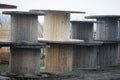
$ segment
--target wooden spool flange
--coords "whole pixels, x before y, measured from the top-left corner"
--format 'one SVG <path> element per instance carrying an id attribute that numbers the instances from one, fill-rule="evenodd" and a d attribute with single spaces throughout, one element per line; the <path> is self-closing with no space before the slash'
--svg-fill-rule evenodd
<path id="1" fill-rule="evenodd" d="M 24 41 L 29 42 L 36 43 L 38 40 L 38 35 L 37 37 L 38 31 L 37 33 L 38 29 L 37 31 L 38 25 L 38 15 L 44 15 L 41 13 L 25 12 L 11 11 L 2 12 L 5 14 L 10 14 L 11 16 L 11 41 L 13 42 L 20 43 Z M 40 72 L 40 48 L 32 47 L 32 48 L 28 45 L 27 47 L 19 46 L 20 47 L 16 46 L 15 48 L 15 46 L 10 48 L 11 52 L 10 57 L 10 69 L 12 73 L 25 74 L 36 74 Z"/>

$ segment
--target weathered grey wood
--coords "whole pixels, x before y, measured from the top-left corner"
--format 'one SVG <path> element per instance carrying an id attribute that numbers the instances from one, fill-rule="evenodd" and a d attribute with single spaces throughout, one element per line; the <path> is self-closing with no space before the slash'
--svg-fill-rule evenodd
<path id="1" fill-rule="evenodd" d="M 118 64 L 120 59 L 119 55 L 120 55 L 119 51 L 119 47 L 117 43 L 111 43 L 107 44 L 109 43 L 105 43 L 101 45 L 92 46 L 94 45 L 90 46 L 83 46 L 79 45 L 74 47 L 73 58 L 73 69 L 86 69 L 84 68 L 94 69 L 92 68 L 96 69 L 102 66 L 109 65 L 116 65 Z"/>
<path id="2" fill-rule="evenodd" d="M 117 23 L 118 19 L 114 18 L 110 19 L 112 18 L 103 18 L 101 19 L 97 19 L 97 21 L 103 21 L 103 23 L 97 23 L 96 34 L 95 40 L 99 40 L 112 41 L 117 41 L 118 36 L 117 38 L 118 34 L 118 24 Z"/>
<path id="3" fill-rule="evenodd" d="M 47 12 L 59 12 L 72 13 L 81 13 L 85 14 L 85 12 L 81 11 L 76 11 L 64 10 L 53 10 L 47 9 L 49 10 L 36 10 L 32 9 L 34 10 L 30 10 L 30 12 L 42 12 L 40 11 Z"/>
<path id="4" fill-rule="evenodd" d="M 17 42 L 28 41 L 37 42 L 37 32 L 38 34 L 37 30 L 38 32 L 37 28 L 38 24 L 38 20 L 37 16 L 25 15 L 12 15 L 11 18 L 11 24 L 12 22 L 11 27 L 11 31 L 12 29 L 11 34 L 11 39 L 13 42 Z"/>
<path id="5" fill-rule="evenodd" d="M 14 5 L 5 4 L 1 4 L 0 2 L 0 10 L 1 8 L 4 9 L 14 9 L 18 7 Z"/>
<path id="6" fill-rule="evenodd" d="M 80 46 L 76 46 L 74 47 L 73 60 L 73 69 L 87 68 L 97 68 L 97 46 L 82 46 L 78 45 Z"/>
<path id="7" fill-rule="evenodd" d="M 71 38 L 76 39 L 77 39 L 85 40 L 85 42 L 89 42 L 93 41 L 93 34 L 94 26 L 93 28 L 94 23 L 89 21 L 88 22 L 86 21 L 78 21 L 80 22 L 76 21 L 71 21 Z"/>
<path id="8" fill-rule="evenodd" d="M 30 42 L 33 44 L 33 43 L 37 43 L 38 35 L 37 37 L 38 31 L 38 13 L 20 12 L 16 12 L 12 11 L 14 12 L 3 12 L 6 14 L 11 14 L 11 40 L 12 42 L 21 43 L 25 41 Z M 14 46 L 14 47 L 9 48 L 11 49 L 10 60 L 10 72 L 14 73 L 25 74 L 38 74 L 40 71 L 40 47 L 39 49 L 37 48 L 23 48 Z"/>
<path id="9" fill-rule="evenodd" d="M 118 44 L 104 44 L 101 46 L 99 46 L 97 54 L 97 59 L 98 63 L 97 61 L 98 66 L 111 65 L 117 65 L 118 63 L 119 58 L 118 55 Z"/>
<path id="10" fill-rule="evenodd" d="M 34 49 L 28 48 L 12 48 L 11 46 L 11 52 L 10 57 L 11 55 L 10 62 L 10 66 L 11 72 L 21 74 L 38 74 L 40 71 L 40 48 L 38 49 L 39 48 L 36 49 L 32 48 Z"/>
<path id="11" fill-rule="evenodd" d="M 120 15 L 95 15 L 93 16 L 88 16 L 85 18 L 92 18 L 98 20 L 96 21 L 100 21 L 103 23 L 97 23 L 96 27 L 97 25 L 97 28 L 95 40 L 110 41 L 119 41 L 120 35 L 119 36 L 120 30 L 119 31 L 120 28 L 118 26 L 118 21 L 120 17 Z"/>

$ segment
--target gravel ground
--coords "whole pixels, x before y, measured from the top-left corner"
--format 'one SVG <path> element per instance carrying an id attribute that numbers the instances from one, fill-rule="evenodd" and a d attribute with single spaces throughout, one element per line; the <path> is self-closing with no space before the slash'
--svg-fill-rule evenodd
<path id="1" fill-rule="evenodd" d="M 77 71 L 76 73 L 76 71 L 68 73 L 65 73 L 65 76 L 63 73 L 62 75 L 60 74 L 57 75 L 57 77 L 48 78 L 44 78 L 44 80 L 120 80 L 120 68 L 119 70 L 115 70 L 103 71 Z"/>

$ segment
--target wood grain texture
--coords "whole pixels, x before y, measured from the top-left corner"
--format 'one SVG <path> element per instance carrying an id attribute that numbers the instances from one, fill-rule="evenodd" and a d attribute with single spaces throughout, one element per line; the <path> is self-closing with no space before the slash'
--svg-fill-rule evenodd
<path id="1" fill-rule="evenodd" d="M 4 62 L 7 63 L 9 62 L 10 48 L 9 47 L 4 47 L 0 48 L 0 60 L 3 64 Z"/>
<path id="2" fill-rule="evenodd" d="M 97 46 L 76 46 L 74 47 L 73 60 L 73 69 L 87 68 L 97 68 Z"/>
<path id="3" fill-rule="evenodd" d="M 45 23 L 43 35 L 46 41 L 47 40 L 56 41 L 60 41 L 69 40 L 69 32 L 70 18 L 70 14 L 69 13 L 61 12 L 53 12 L 55 11 L 49 12 L 50 11 L 46 12 L 45 19 Z"/>
<path id="4" fill-rule="evenodd" d="M 11 56 L 10 60 L 11 64 L 10 62 L 11 72 L 21 74 L 38 74 L 40 71 L 40 49 L 25 49 L 21 48 L 23 49 L 19 48 L 11 48 L 11 55 L 9 56 Z"/>
<path id="5" fill-rule="evenodd" d="M 40 72 L 40 48 L 34 49 L 36 48 L 23 48 L 11 47 L 10 63 L 10 68 L 12 73 L 27 74 L 36 74 Z M 37 43 L 38 35 L 37 36 L 38 32 L 38 19 L 37 15 L 30 15 L 32 14 L 28 15 L 30 14 L 26 15 L 17 14 L 15 15 L 11 15 L 11 41 L 19 43 L 25 41 L 35 43 Z"/>
<path id="6" fill-rule="evenodd" d="M 118 63 L 118 44 L 105 44 L 101 46 L 100 46 L 97 53 L 97 62 L 98 60 L 97 64 L 98 62 L 98 66 L 111 65 L 117 65 Z"/>
<path id="7" fill-rule="evenodd" d="M 118 44 L 117 43 L 115 44 L 107 44 L 92 46 L 82 46 L 78 45 L 80 46 L 76 46 L 74 47 L 73 60 L 73 69 L 83 69 L 88 68 L 86 69 L 91 69 L 95 68 L 95 69 L 103 66 L 114 65 L 118 65 L 116 64 L 120 63 L 120 53 Z"/>
<path id="8" fill-rule="evenodd" d="M 71 45 L 55 44 L 50 44 L 50 48 L 47 49 L 46 56 L 45 70 L 49 72 L 67 72 L 72 71 L 72 61 L 73 57 L 72 59 L 73 55 L 73 46 Z"/>
<path id="9" fill-rule="evenodd" d="M 118 62 L 120 65 L 120 43 L 118 43 Z"/>
<path id="10" fill-rule="evenodd" d="M 8 41 L 10 40 L 10 31 L 11 33 L 10 28 L 10 22 L 9 21 L 5 23 L 0 26 L 0 41 L 5 41 L 3 42 Z M 9 62 L 9 58 L 10 48 L 8 47 L 4 47 L 0 48 L 0 60 L 3 64 L 5 62 L 8 63 Z"/>
<path id="11" fill-rule="evenodd" d="M 94 28 L 93 27 L 93 23 L 91 22 L 72 22 L 71 25 L 71 38 L 76 39 L 86 40 L 84 41 L 87 42 L 93 41 L 93 35 L 94 31 L 93 33 Z"/>
<path id="12" fill-rule="evenodd" d="M 29 16 L 23 15 L 12 15 L 11 18 L 12 21 L 11 26 L 11 31 L 12 29 L 11 36 L 11 41 L 15 42 L 13 41 L 17 42 L 28 41 L 35 42 L 33 41 L 37 42 L 38 35 L 37 37 L 38 31 L 38 20 L 37 16 L 27 15 Z"/>
<path id="13" fill-rule="evenodd" d="M 112 18 L 101 18 L 103 19 L 99 18 L 101 19 L 97 19 L 97 21 L 103 21 L 103 23 L 97 23 L 96 34 L 95 40 L 99 40 L 110 41 L 117 41 L 118 33 L 118 25 L 116 17 L 114 20 L 114 18 L 110 19 Z"/>

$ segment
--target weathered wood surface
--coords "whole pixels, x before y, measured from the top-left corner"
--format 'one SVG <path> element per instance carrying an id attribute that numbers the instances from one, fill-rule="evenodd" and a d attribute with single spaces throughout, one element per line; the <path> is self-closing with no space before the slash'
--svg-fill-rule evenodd
<path id="1" fill-rule="evenodd" d="M 81 11 L 76 11 L 64 10 L 49 10 L 51 9 L 45 10 L 38 10 L 32 9 L 34 10 L 30 10 L 30 12 L 42 12 L 40 11 L 45 12 L 59 12 L 72 13 L 80 13 L 85 14 L 85 12 Z"/>
<path id="2" fill-rule="evenodd" d="M 85 41 L 85 42 L 89 42 L 93 41 L 93 36 L 94 30 L 93 32 L 94 28 L 93 25 L 95 24 L 93 22 L 89 22 L 85 21 L 87 22 L 79 21 L 80 22 L 76 21 L 71 21 L 71 38 L 76 39 L 86 40 Z"/>
<path id="3" fill-rule="evenodd" d="M 19 48 L 11 48 L 11 52 L 10 57 L 11 55 L 10 62 L 11 72 L 21 74 L 38 74 L 40 71 L 40 49 L 31 49 L 21 48 L 23 49 Z"/>
<path id="4" fill-rule="evenodd" d="M 11 9 L 17 8 L 17 6 L 13 5 L 5 4 L 1 4 L 0 2 L 0 9 L 8 9 L 6 8 Z"/>
<path id="5" fill-rule="evenodd" d="M 65 72 L 72 71 L 72 61 L 73 57 L 72 59 L 73 55 L 73 46 L 71 45 L 55 44 L 50 44 L 51 47 L 47 49 L 46 53 L 46 57 L 45 70 L 49 72 Z"/>
<path id="6" fill-rule="evenodd" d="M 85 16 L 85 18 L 93 19 L 100 18 L 120 18 L 120 15 L 91 15 L 89 16 Z"/>
<path id="7" fill-rule="evenodd" d="M 99 47 L 97 54 L 97 59 L 98 63 L 97 61 L 98 65 L 98 66 L 111 65 L 117 65 L 118 63 L 119 58 L 118 55 L 119 55 L 118 52 L 118 44 L 103 44 L 103 45 Z"/>
<path id="8" fill-rule="evenodd" d="M 79 69 L 82 68 L 80 69 L 87 68 L 97 68 L 97 46 L 76 46 L 74 47 L 73 60 L 73 69 Z"/>
<path id="9" fill-rule="evenodd" d="M 119 62 L 120 64 L 119 60 L 120 62 L 120 54 L 118 50 L 119 50 L 118 44 L 116 43 L 112 44 L 111 42 L 111 44 L 107 44 L 92 46 L 82 46 L 78 45 L 80 46 L 76 46 L 74 47 L 73 60 L 73 69 L 78 69 L 91 68 L 89 69 L 93 68 L 97 68 L 96 69 L 102 66 L 109 65 L 117 65 Z"/>
<path id="10" fill-rule="evenodd" d="M 24 41 L 33 42 L 33 43 L 35 42 L 36 44 L 38 37 L 38 16 L 37 18 L 38 13 L 32 14 L 34 13 L 23 12 L 19 13 L 21 12 L 3 12 L 7 14 L 11 14 L 11 41 L 13 42 L 20 43 Z M 23 48 L 11 47 L 10 62 L 10 72 L 14 73 L 25 74 L 36 74 L 40 72 L 40 49 L 35 49 Z"/>
<path id="11" fill-rule="evenodd" d="M 117 20 L 119 19 L 114 18 L 110 19 L 112 18 L 100 18 L 102 19 L 97 19 L 97 21 L 103 21 L 103 23 L 97 23 L 96 34 L 95 40 L 99 40 L 110 41 L 117 41 L 118 35 L 118 25 Z"/>
<path id="12" fill-rule="evenodd" d="M 29 41 L 34 42 L 32 41 L 37 42 L 37 39 L 38 35 L 37 37 L 38 30 L 37 29 L 38 23 L 37 19 L 38 20 L 37 16 L 33 16 L 29 15 L 28 16 L 24 15 L 12 15 L 11 18 L 11 23 L 12 21 L 11 26 L 11 31 L 12 29 L 11 34 L 11 41 L 16 42 Z"/>
<path id="13" fill-rule="evenodd" d="M 69 32 L 70 18 L 70 14 L 69 13 L 61 12 L 48 11 L 47 13 L 46 11 L 45 19 L 45 23 L 43 37 L 44 35 L 45 40 L 50 40 L 53 41 L 51 40 L 56 41 L 60 41 L 69 40 Z"/>
<path id="14" fill-rule="evenodd" d="M 52 44 L 50 43 L 55 44 L 62 44 L 75 45 L 81 45 L 86 46 L 97 45 L 101 45 L 105 42 L 98 41 L 88 42 L 84 42 L 81 40 L 79 40 L 75 39 L 74 41 L 74 39 L 70 41 L 71 40 L 67 41 L 55 41 L 43 40 L 39 39 L 38 42 L 43 43 L 48 43 Z"/>
<path id="15" fill-rule="evenodd" d="M 95 40 L 111 41 L 119 41 L 120 36 L 119 33 L 120 32 L 119 28 L 120 30 L 118 22 L 120 17 L 120 15 L 94 15 L 92 16 L 86 16 L 86 18 L 95 19 L 98 21 L 102 22 L 102 25 L 101 23 L 97 23 L 97 28 Z"/>
<path id="16" fill-rule="evenodd" d="M 118 62 L 120 65 L 120 43 L 118 43 Z"/>

